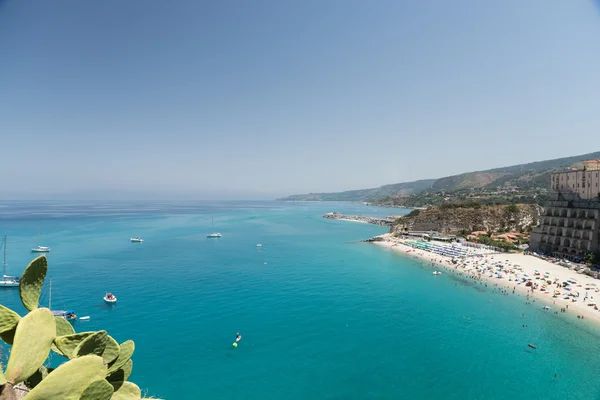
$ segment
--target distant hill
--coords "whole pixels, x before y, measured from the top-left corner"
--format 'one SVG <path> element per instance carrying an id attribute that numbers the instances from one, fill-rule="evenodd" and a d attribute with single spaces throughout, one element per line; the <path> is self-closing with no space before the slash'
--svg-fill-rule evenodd
<path id="1" fill-rule="evenodd" d="M 424 192 L 453 192 L 468 189 L 480 189 L 513 186 L 526 189 L 547 189 L 550 185 L 550 174 L 554 171 L 569 167 L 579 162 L 592 159 L 600 159 L 600 152 L 595 152 L 582 155 L 516 165 L 482 171 L 470 172 L 447 177 L 381 186 L 380 188 L 356 190 L 334 193 L 315 193 L 289 196 L 278 200 L 293 201 L 371 201 L 386 198 L 414 195 Z"/>
<path id="2" fill-rule="evenodd" d="M 370 189 L 354 190 L 335 193 L 315 193 L 295 195 L 279 199 L 277 200 L 292 201 L 365 201 L 397 195 L 407 195 L 419 193 L 431 187 L 436 180 L 431 178 L 430 180 L 422 180 L 411 182 L 387 185 L 376 188 Z"/>

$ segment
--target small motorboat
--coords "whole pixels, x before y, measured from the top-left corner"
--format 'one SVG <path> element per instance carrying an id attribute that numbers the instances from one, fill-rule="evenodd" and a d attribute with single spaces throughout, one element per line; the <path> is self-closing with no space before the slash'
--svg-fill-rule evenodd
<path id="1" fill-rule="evenodd" d="M 257 244 L 256 247 L 262 247 L 262 244 Z"/>
<path id="2" fill-rule="evenodd" d="M 115 295 L 111 293 L 107 293 L 103 298 L 106 303 L 113 304 L 117 302 L 117 299 Z"/>
<path id="3" fill-rule="evenodd" d="M 438 275 L 442 274 L 442 273 L 438 271 L 434 271 L 433 274 L 434 275 Z"/>
<path id="4" fill-rule="evenodd" d="M 79 320 L 89 320 L 90 318 L 90 316 L 82 316 L 84 317 L 80 317 Z"/>
<path id="5" fill-rule="evenodd" d="M 534 349 L 538 348 L 536 346 L 532 344 L 528 344 L 528 346 Z"/>
<path id="6" fill-rule="evenodd" d="M 61 317 L 69 321 L 77 320 L 77 316 L 73 310 L 52 310 L 53 315 L 57 317 Z"/>
<path id="7" fill-rule="evenodd" d="M 136 238 L 130 238 L 131 242 L 134 243 L 143 243 L 143 239 L 139 237 L 134 237 Z"/>

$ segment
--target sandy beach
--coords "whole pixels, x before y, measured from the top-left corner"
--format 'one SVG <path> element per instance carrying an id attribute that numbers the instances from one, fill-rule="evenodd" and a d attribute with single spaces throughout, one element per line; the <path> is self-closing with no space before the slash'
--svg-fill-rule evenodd
<path id="1" fill-rule="evenodd" d="M 424 261 L 432 264 L 432 271 L 438 271 L 444 274 L 452 273 L 461 276 L 466 280 L 478 281 L 495 290 L 511 295 L 523 297 L 523 301 L 544 309 L 550 313 L 561 314 L 570 319 L 593 322 L 600 328 L 600 311 L 596 304 L 596 298 L 600 306 L 600 281 L 589 276 L 530 255 L 511 253 L 495 253 L 488 251 L 469 249 L 469 255 L 454 261 L 451 257 L 413 248 L 407 244 L 416 241 L 397 238 L 385 233 L 382 240 L 372 243 Z M 527 286 L 529 281 L 531 286 Z"/>

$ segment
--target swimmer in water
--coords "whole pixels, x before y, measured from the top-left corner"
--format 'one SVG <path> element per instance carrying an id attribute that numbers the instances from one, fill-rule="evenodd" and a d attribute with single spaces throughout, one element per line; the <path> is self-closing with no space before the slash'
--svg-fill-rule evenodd
<path id="1" fill-rule="evenodd" d="M 242 337 L 239 332 L 236 334 L 236 337 L 235 342 L 239 342 L 240 341 Z"/>

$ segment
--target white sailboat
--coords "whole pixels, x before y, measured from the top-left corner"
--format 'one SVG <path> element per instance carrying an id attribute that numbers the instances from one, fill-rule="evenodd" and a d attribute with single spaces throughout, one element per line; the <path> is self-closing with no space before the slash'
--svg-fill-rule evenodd
<path id="1" fill-rule="evenodd" d="M 77 316 L 73 310 L 52 310 L 52 277 L 50 277 L 49 298 L 49 302 L 48 307 L 52 312 L 54 316 L 56 316 L 64 318 L 69 321 L 78 319 L 77 318 Z"/>
<path id="2" fill-rule="evenodd" d="M 6 275 L 6 271 L 7 261 L 6 263 L 7 240 L 6 235 L 4 235 L 2 244 L 0 247 L 2 247 L 4 251 L 3 266 L 3 275 L 0 281 L 0 287 L 18 287 L 19 285 L 20 278 L 15 276 L 10 276 Z"/>
<path id="3" fill-rule="evenodd" d="M 217 232 L 212 231 L 214 232 L 210 233 L 207 234 L 207 238 L 221 238 L 222 236 L 222 234 Z M 211 229 L 214 230 L 214 216 L 212 219 L 212 225 Z"/>
<path id="4" fill-rule="evenodd" d="M 41 246 L 38 245 L 37 247 L 31 249 L 31 252 L 44 253 L 50 252 L 51 249 L 49 247 Z"/>
<path id="5" fill-rule="evenodd" d="M 48 247 L 39 245 L 40 239 L 40 234 L 38 231 L 38 246 L 34 248 L 31 249 L 31 252 L 44 253 L 50 252 L 51 249 Z"/>

